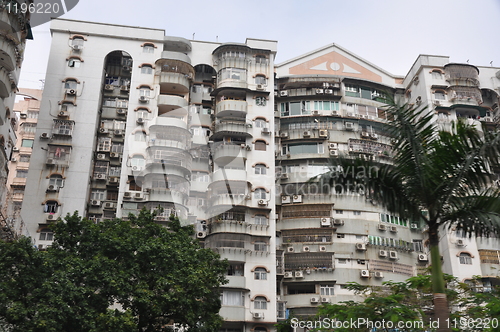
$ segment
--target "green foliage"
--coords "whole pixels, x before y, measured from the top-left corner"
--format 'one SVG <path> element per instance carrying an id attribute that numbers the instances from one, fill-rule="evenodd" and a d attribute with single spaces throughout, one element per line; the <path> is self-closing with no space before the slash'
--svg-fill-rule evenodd
<path id="1" fill-rule="evenodd" d="M 55 240 L 50 248 L 44 252 L 38 251 L 26 237 L 12 243 L 0 243 L 0 319 L 13 326 L 11 331 L 80 331 L 84 332 L 119 331 L 168 331 L 167 325 L 174 323 L 193 331 L 216 331 L 222 322 L 218 312 L 220 308 L 219 285 L 225 283 L 226 262 L 220 260 L 218 255 L 212 251 L 200 248 L 191 226 L 182 227 L 178 219 L 172 217 L 167 228 L 154 223 L 151 212 L 143 210 L 137 217 L 132 214 L 128 220 L 117 219 L 104 221 L 97 224 L 82 218 L 76 213 L 53 225 Z"/>

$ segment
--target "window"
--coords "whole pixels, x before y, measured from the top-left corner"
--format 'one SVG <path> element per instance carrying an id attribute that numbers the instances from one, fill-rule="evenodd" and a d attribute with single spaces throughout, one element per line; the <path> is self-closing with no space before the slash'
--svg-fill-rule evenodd
<path id="1" fill-rule="evenodd" d="M 81 64 L 81 60 L 76 58 L 70 58 L 68 61 L 68 66 L 70 67 L 79 68 Z"/>
<path id="2" fill-rule="evenodd" d="M 353 211 L 353 215 L 361 215 L 361 211 Z"/>
<path id="3" fill-rule="evenodd" d="M 146 133 L 143 131 L 137 131 L 136 133 L 135 131 L 134 137 L 135 141 L 138 141 L 145 142 L 147 138 Z"/>
<path id="4" fill-rule="evenodd" d="M 63 185 L 63 180 L 62 176 L 58 174 L 53 174 L 55 175 L 51 175 L 49 181 L 49 185 L 52 185 L 56 187 L 62 187 Z"/>
<path id="5" fill-rule="evenodd" d="M 102 161 L 97 161 L 94 166 L 94 177 L 98 177 L 101 176 L 101 178 L 105 178 L 107 176 L 108 172 L 109 165 L 108 162 Z"/>
<path id="6" fill-rule="evenodd" d="M 144 74 L 151 74 L 153 73 L 153 69 L 151 65 L 143 65 L 141 68 L 141 73 Z"/>
<path id="7" fill-rule="evenodd" d="M 268 224 L 268 220 L 267 216 L 263 215 L 256 215 L 255 218 L 255 224 L 260 225 L 266 225 Z"/>
<path id="8" fill-rule="evenodd" d="M 31 119 L 37 119 L 39 115 L 39 111 L 28 111 L 27 113 L 27 117 Z"/>
<path id="9" fill-rule="evenodd" d="M 257 199 L 266 199 L 266 190 L 262 188 L 257 188 L 254 192 L 254 198 Z"/>
<path id="10" fill-rule="evenodd" d="M 261 118 L 256 118 L 254 122 L 254 126 L 257 128 L 266 128 L 267 126 L 267 122 L 266 120 Z"/>
<path id="11" fill-rule="evenodd" d="M 257 140 L 256 142 L 255 140 L 255 150 L 264 151 L 266 151 L 267 145 L 265 141 L 261 140 Z"/>
<path id="12" fill-rule="evenodd" d="M 259 75 L 255 76 L 255 84 L 265 85 L 267 84 L 267 80 L 265 76 L 263 75 Z"/>
<path id="13" fill-rule="evenodd" d="M 444 91 L 440 90 L 436 90 L 434 93 L 434 98 L 437 100 L 444 100 L 446 99 Z"/>
<path id="14" fill-rule="evenodd" d="M 75 89 L 77 88 L 77 84 L 78 84 L 76 80 L 70 79 L 69 79 L 65 81 L 64 88 L 67 89 Z"/>
<path id="15" fill-rule="evenodd" d="M 42 228 L 44 229 L 41 229 L 39 239 L 41 241 L 53 241 L 53 233 L 50 229 L 46 228 Z"/>
<path id="16" fill-rule="evenodd" d="M 57 201 L 47 201 L 45 205 L 44 206 L 44 212 L 47 213 L 57 213 L 57 212 L 59 205 Z"/>
<path id="17" fill-rule="evenodd" d="M 320 285 L 320 295 L 329 296 L 335 295 L 334 294 L 334 286 L 332 285 Z"/>
<path id="18" fill-rule="evenodd" d="M 108 152 L 110 151 L 111 143 L 111 138 L 107 137 L 100 137 L 98 141 L 97 151 L 102 152 Z"/>
<path id="19" fill-rule="evenodd" d="M 337 101 L 314 101 L 314 110 L 323 110 L 327 111 L 340 110 L 340 103 Z"/>
<path id="20" fill-rule="evenodd" d="M 468 253 L 460 253 L 459 260 L 460 264 L 472 265 L 472 258 L 470 254 Z"/>
<path id="21" fill-rule="evenodd" d="M 53 129 L 53 134 L 58 135 L 64 135 L 68 136 L 72 135 L 73 125 L 74 127 L 74 123 L 73 121 L 59 120 L 54 120 Z"/>
<path id="22" fill-rule="evenodd" d="M 206 182 L 206 183 L 210 182 L 210 176 L 208 173 L 202 172 L 193 172 L 191 178 L 193 182 Z"/>
<path id="23" fill-rule="evenodd" d="M 16 170 L 16 177 L 19 178 L 27 178 L 28 172 L 28 170 L 26 169 L 20 169 Z"/>
<path id="24" fill-rule="evenodd" d="M 423 252 L 423 244 L 422 240 L 417 239 L 413 239 L 415 240 L 412 240 L 413 244 L 413 247 L 414 251 L 419 252 Z"/>
<path id="25" fill-rule="evenodd" d="M 267 167 L 265 166 L 267 165 L 261 164 L 256 164 L 255 167 L 255 174 L 259 174 L 263 175 L 266 174 Z"/>
<path id="26" fill-rule="evenodd" d="M 267 300 L 265 297 L 261 296 L 257 296 L 254 300 L 254 309 L 267 309 Z"/>
<path id="27" fill-rule="evenodd" d="M 141 86 L 139 89 L 139 94 L 140 96 L 144 96 L 149 97 L 151 92 L 151 91 L 150 87 L 146 86 Z"/>
<path id="28" fill-rule="evenodd" d="M 73 46 L 81 46 L 81 48 L 84 44 L 84 39 L 82 37 L 76 36 L 74 37 L 73 38 L 71 44 Z"/>
<path id="29" fill-rule="evenodd" d="M 153 44 L 144 44 L 143 49 L 143 53 L 154 53 L 155 47 Z"/>
<path id="30" fill-rule="evenodd" d="M 144 167 L 145 165 L 145 160 L 143 156 L 141 155 L 135 155 L 131 158 L 130 163 L 130 164 L 132 167 L 135 166 L 140 167 Z"/>
<path id="31" fill-rule="evenodd" d="M 148 110 L 140 109 L 139 108 L 136 112 L 136 118 L 139 119 L 139 118 L 145 120 L 149 119 L 149 114 L 150 114 Z"/>
<path id="32" fill-rule="evenodd" d="M 244 264 L 242 263 L 230 263 L 228 268 L 227 271 L 227 275 L 230 276 L 244 276 Z"/>
<path id="33" fill-rule="evenodd" d="M 267 280 L 267 270 L 264 268 L 256 268 L 254 272 L 254 279 L 259 280 Z"/>
<path id="34" fill-rule="evenodd" d="M 22 124 L 22 133 L 25 134 L 34 134 L 36 131 L 36 124 L 34 123 L 28 123 L 26 122 Z"/>
<path id="35" fill-rule="evenodd" d="M 132 179 L 129 184 L 129 190 L 134 191 L 142 191 L 142 186 L 141 186 L 133 179 Z"/>
<path id="36" fill-rule="evenodd" d="M 101 201 L 105 199 L 105 197 L 106 191 L 101 189 L 92 189 L 92 191 L 90 197 L 91 200 L 96 200 Z"/>
<path id="37" fill-rule="evenodd" d="M 220 81 L 228 79 L 246 81 L 246 70 L 238 68 L 225 68 L 221 70 L 220 70 L 218 74 L 218 80 Z"/>
<path id="38" fill-rule="evenodd" d="M 19 162 L 30 162 L 30 155 L 23 155 L 25 154 L 19 156 Z"/>
<path id="39" fill-rule="evenodd" d="M 291 144 L 283 146 L 283 148 L 285 148 L 286 153 L 295 154 L 304 154 L 308 153 L 317 154 L 323 154 L 324 152 L 324 147 L 322 143 L 305 143 L 301 144 Z"/>
<path id="40" fill-rule="evenodd" d="M 224 290 L 221 294 L 221 303 L 222 305 L 235 306 L 244 306 L 244 294 L 242 291 L 238 291 Z"/>
<path id="41" fill-rule="evenodd" d="M 266 64 L 268 63 L 268 59 L 265 56 L 261 55 L 256 55 L 255 58 L 255 62 L 259 64 Z"/>
<path id="42" fill-rule="evenodd" d="M 21 147 L 25 147 L 32 148 L 33 146 L 34 140 L 32 139 L 22 139 Z"/>
<path id="43" fill-rule="evenodd" d="M 431 74 L 432 78 L 435 79 L 442 79 L 442 75 L 443 76 L 441 72 L 436 70 L 434 71 L 432 71 Z"/>

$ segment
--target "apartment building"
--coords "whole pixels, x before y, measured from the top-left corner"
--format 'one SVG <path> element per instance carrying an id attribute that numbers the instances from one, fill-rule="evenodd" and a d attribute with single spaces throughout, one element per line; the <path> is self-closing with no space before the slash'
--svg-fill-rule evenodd
<path id="1" fill-rule="evenodd" d="M 17 120 L 13 113 L 13 109 L 22 61 L 26 38 L 31 38 L 31 33 L 29 23 L 29 12 L 23 13 L 12 8 L 9 1 L 1 1 L 0 4 L 0 207 L 0 237 L 9 239 L 17 235 L 16 227 L 18 226 L 14 216 L 15 210 L 10 202 L 11 194 L 7 185 L 8 169 L 8 160 L 10 159 L 12 151 L 16 143 L 15 129 L 17 125 Z M 17 1 L 20 5 L 33 3 L 32 0 Z"/>
<path id="2" fill-rule="evenodd" d="M 160 223 L 166 223 L 171 214 L 177 215 L 183 223 L 196 225 L 196 235 L 205 247 L 216 251 L 231 263 L 227 273 L 229 283 L 223 286 L 221 297 L 225 331 L 272 330 L 274 324 L 290 315 L 311 315 L 321 303 L 357 299 L 344 285 L 352 280 L 367 285 L 378 285 L 387 280 L 402 281 L 425 270 L 430 262 L 423 225 L 391 215 L 350 188 L 321 188 L 307 180 L 326 170 L 329 158 L 344 153 L 390 164 L 392 154 L 390 140 L 382 125 L 387 122 L 381 97 L 385 94 L 397 95 L 411 102 L 428 104 L 436 110 L 436 121 L 443 121 L 444 116 L 470 116 L 471 121 L 485 121 L 492 126 L 497 122 L 500 68 L 452 64 L 447 57 L 420 56 L 406 76 L 393 75 L 334 43 L 280 64 L 274 64 L 277 42 L 249 38 L 243 43 L 213 43 L 166 36 L 164 30 L 57 19 L 51 25 L 53 40 L 22 210 L 22 215 L 41 250 L 51 243 L 50 222 L 75 211 L 97 222 L 104 219 L 127 216 L 142 209 L 164 209 L 155 218 Z M 446 271 L 467 279 L 472 277 L 469 260 L 478 274 L 492 277 L 498 262 L 498 243 L 465 239 L 468 251 L 461 250 L 452 232 L 444 234 L 443 249 Z M 473 90 L 464 96 L 461 84 Z M 475 105 L 468 95 L 478 97 Z"/>

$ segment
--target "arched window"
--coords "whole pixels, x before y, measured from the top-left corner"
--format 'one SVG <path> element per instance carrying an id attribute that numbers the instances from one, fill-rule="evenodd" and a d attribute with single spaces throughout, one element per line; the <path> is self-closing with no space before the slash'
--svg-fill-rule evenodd
<path id="1" fill-rule="evenodd" d="M 137 131 L 136 133 L 135 131 L 134 137 L 135 141 L 145 142 L 147 138 L 147 136 L 145 132 L 143 131 Z"/>
<path id="2" fill-rule="evenodd" d="M 260 225 L 266 225 L 268 224 L 268 220 L 267 216 L 263 215 L 256 215 L 254 219 L 255 219 L 255 224 Z"/>
<path id="3" fill-rule="evenodd" d="M 255 78 L 255 84 L 266 85 L 267 83 L 267 78 L 263 75 L 256 75 Z"/>
<path id="4" fill-rule="evenodd" d="M 435 90 L 434 93 L 434 98 L 437 100 L 444 100 L 446 99 L 445 94 L 446 93 L 442 90 Z"/>
<path id="5" fill-rule="evenodd" d="M 68 60 L 68 65 L 69 67 L 73 67 L 77 68 L 80 67 L 80 66 L 82 62 L 80 58 L 76 57 L 73 57 Z"/>
<path id="6" fill-rule="evenodd" d="M 257 199 L 266 199 L 266 190 L 262 188 L 256 188 L 254 192 L 254 198 Z"/>
<path id="7" fill-rule="evenodd" d="M 255 167 L 255 174 L 259 174 L 263 175 L 266 174 L 267 169 L 266 165 L 262 164 L 256 164 Z"/>
<path id="8" fill-rule="evenodd" d="M 59 205 L 59 204 L 57 201 L 53 200 L 49 200 L 48 202 L 47 200 L 44 206 L 44 212 L 47 213 L 57 213 Z"/>
<path id="9" fill-rule="evenodd" d="M 75 79 L 66 79 L 64 84 L 64 88 L 67 89 L 77 89 L 78 83 Z"/>
<path id="10" fill-rule="evenodd" d="M 268 60 L 266 56 L 262 55 L 256 55 L 255 58 L 256 63 L 263 64 L 267 64 Z"/>
<path id="11" fill-rule="evenodd" d="M 74 49 L 76 48 L 77 50 L 83 47 L 85 39 L 81 36 L 75 36 L 72 38 L 71 45 Z"/>
<path id="12" fill-rule="evenodd" d="M 151 65 L 145 65 L 141 66 L 141 73 L 144 74 L 151 74 L 153 73 L 153 69 Z"/>
<path id="13" fill-rule="evenodd" d="M 257 296 L 254 300 L 254 309 L 267 309 L 267 300 L 265 297 L 261 296 Z"/>
<path id="14" fill-rule="evenodd" d="M 256 128 L 266 128 L 267 126 L 267 121 L 265 119 L 261 118 L 258 118 L 254 120 L 254 124 Z"/>
<path id="15" fill-rule="evenodd" d="M 139 95 L 142 96 L 150 97 L 151 93 L 151 88 L 149 86 L 145 85 L 139 87 Z"/>
<path id="16" fill-rule="evenodd" d="M 255 150 L 266 151 L 266 147 L 267 145 L 265 141 L 261 140 L 257 140 L 256 142 L 255 140 Z"/>
<path id="17" fill-rule="evenodd" d="M 155 45 L 151 43 L 147 43 L 143 45 L 143 53 L 154 53 L 155 47 Z"/>
<path id="18" fill-rule="evenodd" d="M 443 75 L 441 71 L 439 70 L 433 70 L 431 73 L 432 78 L 435 79 L 442 79 L 443 77 Z"/>
<path id="19" fill-rule="evenodd" d="M 130 160 L 130 164 L 133 168 L 134 166 L 138 167 L 144 167 L 145 165 L 145 160 L 143 156 L 141 155 L 134 155 Z"/>
<path id="20" fill-rule="evenodd" d="M 57 174 L 54 174 L 50 176 L 49 181 L 49 186 L 53 185 L 55 189 L 56 188 L 62 187 L 63 183 L 63 179 L 61 175 Z"/>
<path id="21" fill-rule="evenodd" d="M 254 279 L 257 280 L 267 280 L 267 270 L 265 268 L 259 267 L 254 270 Z"/>
<path id="22" fill-rule="evenodd" d="M 461 252 L 459 256 L 459 260 L 460 264 L 472 265 L 472 256 L 468 253 Z"/>
<path id="23" fill-rule="evenodd" d="M 41 241 L 53 241 L 53 231 L 48 228 L 44 228 L 40 230 L 40 234 L 39 239 Z"/>

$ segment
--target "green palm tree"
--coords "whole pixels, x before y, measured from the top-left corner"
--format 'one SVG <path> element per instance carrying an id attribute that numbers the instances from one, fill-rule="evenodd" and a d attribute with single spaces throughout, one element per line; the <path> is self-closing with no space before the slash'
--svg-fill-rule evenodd
<path id="1" fill-rule="evenodd" d="M 498 131 L 480 131 L 474 126 L 460 120 L 453 124 L 450 131 L 440 130 L 435 121 L 434 113 L 429 111 L 426 107 L 416 108 L 409 104 L 400 105 L 393 100 L 388 100 L 386 110 L 389 123 L 384 129 L 392 140 L 391 163 L 384 163 L 345 156 L 331 159 L 328 172 L 311 179 L 339 193 L 344 190 L 357 191 L 373 202 L 378 204 L 390 212 L 409 220 L 423 222 L 427 224 L 431 257 L 431 267 L 435 318 L 441 322 L 438 331 L 451 331 L 446 324 L 450 312 L 445 294 L 445 285 L 439 248 L 439 231 L 452 226 L 464 231 L 471 236 L 485 236 L 498 235 L 500 231 L 500 190 L 494 183 L 500 170 L 499 158 L 500 154 L 500 135 Z"/>

